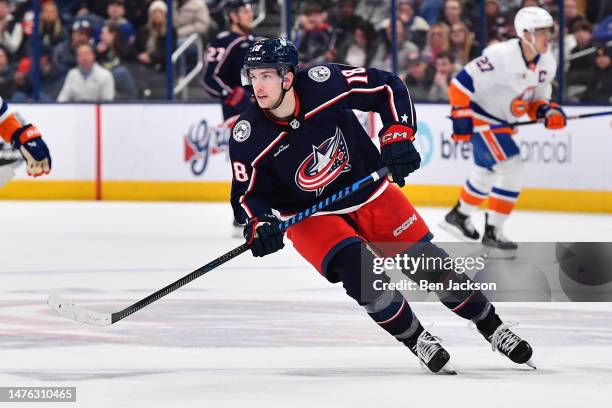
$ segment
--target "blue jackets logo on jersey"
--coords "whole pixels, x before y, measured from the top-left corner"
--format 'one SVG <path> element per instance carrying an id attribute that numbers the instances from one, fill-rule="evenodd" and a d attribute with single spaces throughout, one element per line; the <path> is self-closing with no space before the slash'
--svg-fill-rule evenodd
<path id="1" fill-rule="evenodd" d="M 295 181 L 299 188 L 308 192 L 316 192 L 316 196 L 320 195 L 325 187 L 334 181 L 341 173 L 350 171 L 351 167 L 349 163 L 349 155 L 345 139 L 338 126 L 334 136 L 326 140 L 318 146 L 313 146 L 313 153 L 308 156 L 300 165 L 295 175 Z"/>

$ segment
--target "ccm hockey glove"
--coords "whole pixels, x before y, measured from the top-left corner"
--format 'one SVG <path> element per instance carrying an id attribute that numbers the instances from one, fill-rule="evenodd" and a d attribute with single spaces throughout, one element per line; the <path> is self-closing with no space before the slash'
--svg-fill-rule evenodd
<path id="1" fill-rule="evenodd" d="M 469 108 L 453 107 L 451 114 L 451 118 L 453 127 L 453 133 L 451 139 L 455 141 L 468 142 L 472 136 L 473 132 L 472 110 Z"/>
<path id="2" fill-rule="evenodd" d="M 411 173 L 419 168 L 421 159 L 419 154 L 413 144 L 415 130 L 411 127 L 404 124 L 397 123 L 393 123 L 383 128 L 379 133 L 382 160 L 389 170 L 392 180 L 401 187 L 405 184 L 405 178 Z"/>
<path id="3" fill-rule="evenodd" d="M 49 150 L 42 138 L 38 129 L 31 124 L 24 126 L 15 132 L 13 136 L 13 143 L 14 147 L 19 149 L 26 163 L 26 171 L 28 175 L 35 177 L 51 173 L 52 162 Z"/>
<path id="4" fill-rule="evenodd" d="M 567 119 L 566 115 L 562 109 L 558 104 L 552 102 L 549 104 L 544 104 L 539 107 L 537 111 L 537 118 L 544 119 L 545 123 L 545 127 L 548 129 L 559 129 L 564 128 L 567 124 Z"/>
<path id="5" fill-rule="evenodd" d="M 283 238 L 284 234 L 278 227 L 280 220 L 272 214 L 263 214 L 250 219 L 244 228 L 243 233 L 254 257 L 262 257 L 273 253 L 283 248 L 284 246 Z"/>

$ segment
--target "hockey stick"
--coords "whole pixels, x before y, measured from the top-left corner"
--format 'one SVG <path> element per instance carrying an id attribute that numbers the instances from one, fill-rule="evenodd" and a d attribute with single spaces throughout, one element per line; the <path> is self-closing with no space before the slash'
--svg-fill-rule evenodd
<path id="1" fill-rule="evenodd" d="M 484 125 L 474 127 L 474 132 L 480 132 L 498 129 L 501 128 L 507 128 L 535 124 L 539 123 L 543 123 L 544 119 L 537 119 L 528 121 L 521 122 L 517 122 L 504 124 Z M 589 113 L 585 114 L 573 115 L 568 115 L 567 120 L 583 119 L 588 118 L 608 115 L 612 114 L 612 111 L 607 111 L 605 112 Z"/>
<path id="2" fill-rule="evenodd" d="M 58 295 L 51 295 L 47 302 L 51 308 L 63 316 L 88 325 L 107 326 L 117 322 L 145 307 L 230 260 L 247 251 L 250 247 L 244 243 L 180 279 L 120 311 L 113 313 L 101 313 L 82 308 Z M 279 224 L 280 230 L 285 231 L 291 226 L 302 221 L 320 211 L 358 191 L 387 175 L 389 170 L 385 167 L 357 181 L 351 185 L 319 202 L 311 207 L 293 216 L 289 219 Z"/>

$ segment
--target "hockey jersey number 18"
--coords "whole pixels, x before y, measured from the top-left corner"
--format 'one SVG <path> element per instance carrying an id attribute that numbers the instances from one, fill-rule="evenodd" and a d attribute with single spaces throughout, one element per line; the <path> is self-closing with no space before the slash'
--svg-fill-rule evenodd
<path id="1" fill-rule="evenodd" d="M 296 97 L 296 110 L 287 121 L 279 121 L 269 117 L 255 102 L 239 118 L 232 132 L 230 143 L 230 155 L 233 173 L 231 201 L 236 219 L 239 223 L 272 209 L 287 215 L 311 206 L 319 200 L 322 194 L 330 194 L 384 166 L 380 154 L 352 110 L 371 111 L 380 113 L 383 124 L 403 123 L 416 129 L 415 111 L 405 84 L 394 74 L 370 68 L 358 68 L 335 64 L 326 64 L 298 72 L 293 81 Z M 387 180 L 381 180 L 332 207 L 328 212 L 347 212 L 355 209 L 382 193 L 388 184 Z"/>

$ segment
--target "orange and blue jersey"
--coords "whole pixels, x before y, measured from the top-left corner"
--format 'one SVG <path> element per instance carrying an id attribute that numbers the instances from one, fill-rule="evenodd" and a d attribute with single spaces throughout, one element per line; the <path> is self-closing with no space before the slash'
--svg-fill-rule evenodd
<path id="1" fill-rule="evenodd" d="M 9 108 L 7 103 L 4 99 L 0 97 L 1 106 L 0 109 L 0 136 L 5 142 L 10 143 L 13 141 L 13 136 L 17 130 L 18 130 L 24 126 L 12 111 Z"/>

